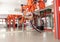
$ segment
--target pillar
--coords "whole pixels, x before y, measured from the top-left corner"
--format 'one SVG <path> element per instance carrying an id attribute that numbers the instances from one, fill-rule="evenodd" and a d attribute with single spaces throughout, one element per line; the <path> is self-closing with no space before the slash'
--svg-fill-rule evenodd
<path id="1" fill-rule="evenodd" d="M 54 14 L 54 23 L 55 33 L 55 37 L 58 39 L 60 39 L 60 0 L 54 0 L 54 11 L 55 9 Z"/>

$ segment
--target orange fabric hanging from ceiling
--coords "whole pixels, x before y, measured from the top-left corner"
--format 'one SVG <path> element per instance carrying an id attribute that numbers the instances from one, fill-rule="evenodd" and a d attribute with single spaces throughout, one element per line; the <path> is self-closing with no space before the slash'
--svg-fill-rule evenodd
<path id="1" fill-rule="evenodd" d="M 34 11 L 36 7 L 33 3 L 34 0 L 27 0 L 28 4 L 27 2 L 27 5 L 23 6 L 23 8 L 26 12 L 27 7 L 29 12 L 33 12 Z"/>
<path id="2" fill-rule="evenodd" d="M 23 9 L 25 10 L 30 7 L 27 5 L 26 5 L 22 7 L 24 8 Z"/>
<path id="3" fill-rule="evenodd" d="M 39 7 L 40 9 L 44 9 L 45 7 L 45 3 L 42 1 L 39 2 Z"/>
<path id="4" fill-rule="evenodd" d="M 26 11 L 27 7 L 29 12 L 33 12 L 36 8 L 36 5 L 34 4 L 25 6 L 24 7 L 25 12 Z"/>
<path id="5" fill-rule="evenodd" d="M 26 5 L 22 8 L 26 11 L 28 9 L 29 12 L 31 8 L 31 5 Z"/>
<path id="6" fill-rule="evenodd" d="M 26 4 L 31 5 L 32 4 L 34 0 L 27 0 L 28 3 Z"/>
<path id="7" fill-rule="evenodd" d="M 36 5 L 34 4 L 33 3 L 30 7 L 30 11 L 32 12 L 36 9 Z"/>
<path id="8" fill-rule="evenodd" d="M 38 1 L 42 1 L 44 0 L 40 0 Z"/>

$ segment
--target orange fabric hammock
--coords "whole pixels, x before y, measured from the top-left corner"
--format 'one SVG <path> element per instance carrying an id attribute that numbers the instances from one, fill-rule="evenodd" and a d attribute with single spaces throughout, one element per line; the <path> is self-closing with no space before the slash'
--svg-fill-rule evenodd
<path id="1" fill-rule="evenodd" d="M 29 11 L 32 12 L 36 9 L 36 4 L 32 4 L 31 6 L 30 4 Z"/>
<path id="2" fill-rule="evenodd" d="M 27 5 L 22 8 L 26 11 L 27 7 L 29 12 L 33 12 L 36 8 L 36 5 L 34 4 L 30 5 Z"/>
<path id="3" fill-rule="evenodd" d="M 40 9 L 44 9 L 45 7 L 45 3 L 42 1 L 39 2 L 39 7 Z"/>
<path id="4" fill-rule="evenodd" d="M 26 4 L 30 5 L 34 3 L 32 2 L 35 0 L 27 0 L 28 3 Z"/>

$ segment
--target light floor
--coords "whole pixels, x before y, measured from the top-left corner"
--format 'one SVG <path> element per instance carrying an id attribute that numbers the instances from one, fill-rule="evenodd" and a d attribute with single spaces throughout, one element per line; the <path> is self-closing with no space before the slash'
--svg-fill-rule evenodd
<path id="1" fill-rule="evenodd" d="M 26 31 L 24 32 L 6 32 L 8 33 L 4 32 L 0 32 L 0 42 L 60 42 L 60 41 L 56 40 L 55 38 L 54 40 L 54 36 L 52 32 L 44 32 L 40 33 L 36 31 L 27 31 L 29 32 Z"/>

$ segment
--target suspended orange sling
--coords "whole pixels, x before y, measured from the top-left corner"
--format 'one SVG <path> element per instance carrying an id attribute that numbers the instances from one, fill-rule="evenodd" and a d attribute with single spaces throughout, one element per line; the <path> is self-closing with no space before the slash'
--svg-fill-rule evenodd
<path id="1" fill-rule="evenodd" d="M 36 8 L 36 4 L 32 4 L 30 9 L 31 13 L 32 11 L 33 13 Z"/>
<path id="2" fill-rule="evenodd" d="M 28 3 L 26 4 L 31 5 L 32 4 L 34 0 L 27 0 Z"/>
<path id="3" fill-rule="evenodd" d="M 39 2 L 39 7 L 40 9 L 44 9 L 45 7 L 45 3 L 42 1 Z"/>

